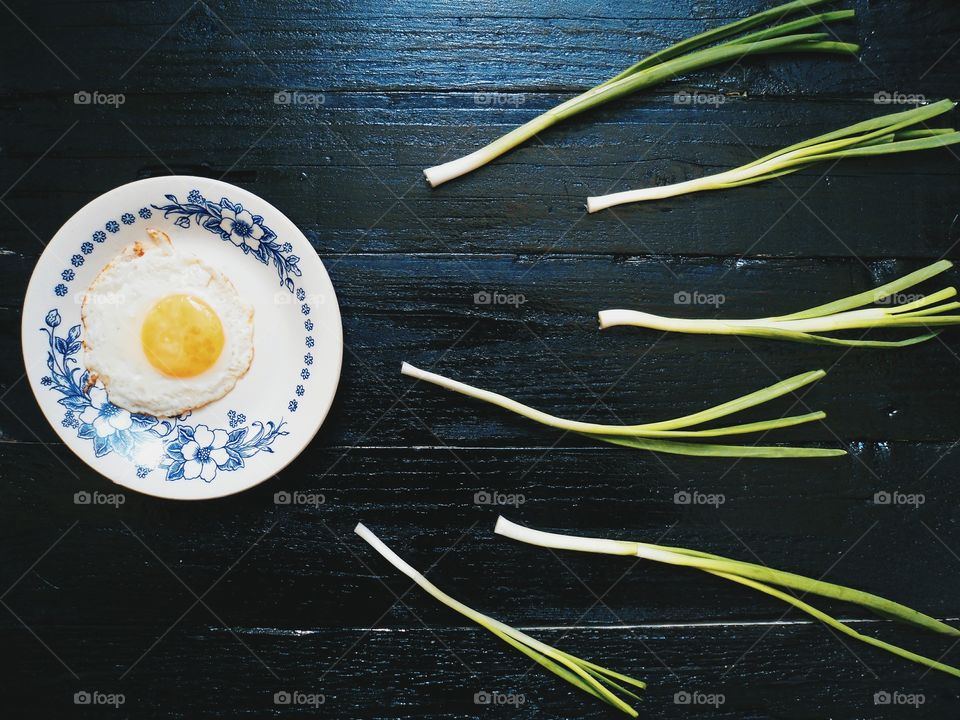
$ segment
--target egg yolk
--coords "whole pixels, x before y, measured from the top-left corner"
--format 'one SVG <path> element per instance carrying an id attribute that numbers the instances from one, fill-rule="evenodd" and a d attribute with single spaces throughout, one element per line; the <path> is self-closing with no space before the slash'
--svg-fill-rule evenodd
<path id="1" fill-rule="evenodd" d="M 150 363 L 158 370 L 166 375 L 179 378 L 193 377 L 202 373 L 211 367 L 221 354 L 224 344 L 224 333 L 222 324 L 216 312 L 202 299 L 186 294 L 174 294 L 161 299 L 148 312 L 141 328 L 141 341 L 143 350 Z"/>

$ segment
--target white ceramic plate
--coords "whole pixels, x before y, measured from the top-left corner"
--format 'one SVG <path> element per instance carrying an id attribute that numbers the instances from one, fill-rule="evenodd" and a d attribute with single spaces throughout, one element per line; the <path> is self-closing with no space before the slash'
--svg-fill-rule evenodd
<path id="1" fill-rule="evenodd" d="M 69 448 L 92 468 L 118 484 L 150 495 L 178 499 L 206 499 L 239 492 L 270 478 L 293 460 L 314 437 L 330 408 L 339 380 L 343 344 L 339 309 L 332 284 L 318 256 L 296 226 L 276 208 L 246 190 L 219 181 L 186 176 L 147 179 L 121 186 L 93 200 L 67 221 L 48 244 L 31 277 L 23 309 L 22 341 L 27 377 L 43 413 Z M 254 310 L 254 358 L 250 370 L 225 397 L 181 418 L 163 419 L 129 413 L 110 404 L 101 385 L 86 389 L 80 304 L 90 282 L 127 245 L 145 238 L 148 227 L 169 233 L 176 249 L 195 254 L 225 274 Z"/>

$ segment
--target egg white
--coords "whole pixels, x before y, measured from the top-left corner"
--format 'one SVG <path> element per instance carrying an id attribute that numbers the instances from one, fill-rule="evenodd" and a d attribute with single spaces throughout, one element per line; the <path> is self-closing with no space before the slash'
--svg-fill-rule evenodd
<path id="1" fill-rule="evenodd" d="M 176 251 L 166 234 L 148 230 L 150 240 L 127 247 L 99 273 L 83 297 L 81 313 L 84 330 L 85 363 L 92 380 L 102 381 L 113 404 L 133 412 L 162 417 L 173 417 L 204 406 L 225 396 L 246 373 L 253 359 L 253 308 L 244 303 L 229 279 L 194 256 Z M 217 314 L 223 327 L 224 347 L 215 364 L 199 375 L 185 378 L 171 377 L 157 370 L 146 357 L 141 344 L 141 329 L 148 311 L 161 299 L 174 294 L 192 295 L 206 302 Z"/>

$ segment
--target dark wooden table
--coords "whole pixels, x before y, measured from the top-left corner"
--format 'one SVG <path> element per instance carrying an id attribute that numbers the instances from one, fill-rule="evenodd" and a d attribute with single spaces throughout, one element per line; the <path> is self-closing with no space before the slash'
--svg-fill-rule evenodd
<path id="1" fill-rule="evenodd" d="M 747 161 L 756 153 L 893 109 L 873 103 L 877 91 L 949 96 L 960 88 L 960 11 L 952 0 L 854 0 L 858 20 L 838 31 L 864 44 L 860 61 L 802 56 L 749 60 L 628 98 L 550 131 L 480 172 L 434 191 L 425 186 L 420 169 L 468 151 L 669 42 L 769 5 L 759 0 L 564 2 L 34 2 L 0 1 L 3 70 L 0 103 L 0 318 L 5 336 L 0 374 L 2 716 L 448 718 L 617 716 L 418 591 L 350 532 L 360 519 L 454 596 L 578 655 L 648 680 L 643 718 L 957 718 L 959 681 L 839 636 L 769 598 L 704 574 L 611 557 L 553 554 L 492 536 L 498 511 L 538 527 L 680 545 L 764 563 L 872 591 L 954 621 L 960 616 L 960 528 L 958 524 L 960 332 L 900 352 L 860 351 L 596 328 L 595 311 L 618 305 L 671 314 L 676 291 L 723 293 L 729 316 L 778 314 L 865 289 L 941 257 L 960 257 L 960 179 L 956 154 L 940 151 L 816 168 L 767 184 L 584 215 L 585 195 L 691 177 Z M 74 505 L 74 492 L 113 489 L 58 442 L 25 384 L 19 345 L 20 309 L 28 277 L 45 243 L 70 215 L 99 194 L 134 179 L 170 173 L 221 177 L 269 199 L 304 230 L 332 276 L 342 307 L 346 346 L 343 376 L 334 409 L 315 441 L 281 476 L 239 496 L 199 503 L 165 502 L 128 492 L 120 509 Z M 824 408 L 828 422 L 780 432 L 772 440 L 848 447 L 848 458 L 782 461 L 679 458 L 594 445 L 399 376 L 402 359 L 512 395 L 562 415 L 607 421 L 664 418 L 717 403 L 802 371 L 823 367 L 830 375 L 806 393 L 771 408 Z M 960 653 L 950 641 L 823 601 L 857 628 L 957 665 Z M 323 494 L 323 506 L 277 506 L 273 494 L 284 489 Z M 919 508 L 876 505 L 874 493 L 897 490 L 925 496 Z M 76 691 L 123 694 L 120 708 L 74 705 Z M 473 502 L 478 491 L 523 494 L 520 507 L 495 508 Z M 720 508 L 675 504 L 682 489 L 724 495 Z M 124 94 L 122 106 L 74 104 L 80 91 Z M 724 695 L 718 708 L 674 703 L 682 691 Z M 724 94 L 723 104 L 677 104 L 680 89 Z M 523 295 L 519 306 L 474 304 L 482 290 Z M 877 692 L 921 694 L 920 707 L 876 704 Z M 314 105 L 275 104 L 275 92 L 323 93 Z M 476 705 L 480 692 L 518 693 L 517 706 Z M 277 705 L 273 695 L 284 690 L 306 702 Z"/>

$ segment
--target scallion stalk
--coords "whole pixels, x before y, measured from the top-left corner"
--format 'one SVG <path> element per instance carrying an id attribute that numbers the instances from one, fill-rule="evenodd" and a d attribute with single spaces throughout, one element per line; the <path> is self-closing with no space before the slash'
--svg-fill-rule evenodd
<path id="1" fill-rule="evenodd" d="M 640 698 L 624 684 L 643 690 L 647 687 L 644 682 L 581 659 L 539 641 L 524 633 L 467 606 L 443 592 L 419 572 L 402 559 L 363 524 L 359 522 L 354 531 L 397 569 L 408 577 L 435 599 L 479 625 L 572 685 L 607 703 L 632 717 L 638 717 L 637 711 L 617 695 L 614 691 L 634 699 Z"/>
<path id="2" fill-rule="evenodd" d="M 844 634 L 922 665 L 959 677 L 960 669 L 855 631 L 845 624 L 805 602 L 802 597 L 811 594 L 851 603 L 864 607 L 886 618 L 892 618 L 948 636 L 960 637 L 960 630 L 932 617 L 898 603 L 873 594 L 752 563 L 733 560 L 719 556 L 686 549 L 645 543 L 572 536 L 529 529 L 499 516 L 494 532 L 510 538 L 546 548 L 639 557 L 657 562 L 698 569 L 752 588 L 788 603 Z M 803 593 L 800 597 L 783 592 L 773 585 Z"/>
<path id="3" fill-rule="evenodd" d="M 853 9 L 816 14 L 759 31 L 709 47 L 706 46 L 760 26 L 778 22 L 787 17 L 833 0 L 795 0 L 689 38 L 651 55 L 595 87 L 547 111 L 480 149 L 458 159 L 423 170 L 428 182 L 434 187 L 477 169 L 562 120 L 639 90 L 657 85 L 689 72 L 728 61 L 733 62 L 747 56 L 783 52 L 814 52 L 854 54 L 860 49 L 854 44 L 831 41 L 829 33 L 819 32 L 802 33 L 796 31 L 823 26 L 854 17 Z"/>
<path id="4" fill-rule="evenodd" d="M 694 456 L 774 458 L 799 457 L 832 457 L 846 454 L 845 450 L 775 446 L 748 446 L 693 443 L 684 440 L 763 432 L 825 419 L 826 414 L 821 411 L 764 421 L 706 429 L 691 429 L 709 422 L 761 404 L 795 391 L 822 378 L 826 374 L 821 370 L 799 374 L 768 387 L 703 411 L 666 421 L 629 425 L 608 425 L 564 419 L 528 406 L 505 396 L 422 370 L 404 362 L 401 369 L 401 374 L 496 405 L 544 425 L 566 431 L 579 433 L 604 442 L 651 451 Z"/>
<path id="5" fill-rule="evenodd" d="M 864 121 L 784 148 L 740 167 L 720 173 L 669 185 L 632 190 L 587 198 L 587 208 L 590 213 L 622 204 L 661 199 L 697 192 L 732 188 L 776 178 L 799 170 L 822 161 L 890 154 L 935 148 L 960 143 L 960 133 L 951 128 L 926 128 L 907 130 L 912 125 L 921 124 L 954 108 L 956 103 L 948 98 L 936 103 Z"/>
<path id="6" fill-rule="evenodd" d="M 755 336 L 762 338 L 851 347 L 890 348 L 904 347 L 926 341 L 936 336 L 938 331 L 928 332 L 898 341 L 867 340 L 830 337 L 820 334 L 854 329 L 932 327 L 960 324 L 960 314 L 945 314 L 960 309 L 960 302 L 943 302 L 957 295 L 956 287 L 948 287 L 912 302 L 884 307 L 863 307 L 879 303 L 952 267 L 951 261 L 942 260 L 872 290 L 785 316 L 750 319 L 701 319 L 671 318 L 638 311 L 619 309 L 602 310 L 598 315 L 601 329 L 625 325 L 641 327 L 667 332 L 699 334 Z"/>

